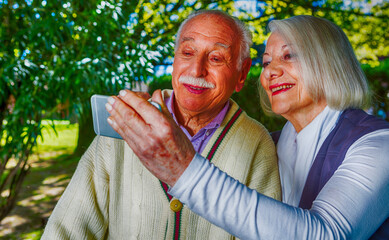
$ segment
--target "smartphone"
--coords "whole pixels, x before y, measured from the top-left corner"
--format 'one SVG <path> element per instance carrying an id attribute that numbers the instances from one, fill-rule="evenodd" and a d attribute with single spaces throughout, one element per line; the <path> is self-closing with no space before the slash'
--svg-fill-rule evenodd
<path id="1" fill-rule="evenodd" d="M 94 130 L 97 135 L 105 136 L 119 139 L 123 138 L 111 127 L 107 121 L 107 119 L 110 115 L 108 111 L 106 110 L 105 105 L 108 101 L 109 96 L 95 94 L 91 98 L 91 106 L 92 110 L 93 124 Z"/>

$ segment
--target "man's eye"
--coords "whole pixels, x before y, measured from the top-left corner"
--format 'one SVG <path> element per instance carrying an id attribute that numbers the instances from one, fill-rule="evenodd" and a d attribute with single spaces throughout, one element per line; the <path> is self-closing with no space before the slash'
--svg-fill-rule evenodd
<path id="1" fill-rule="evenodd" d="M 185 56 L 191 56 L 192 54 L 192 53 L 188 51 L 184 51 L 181 53 Z"/>
<path id="2" fill-rule="evenodd" d="M 223 61 L 223 58 L 221 56 L 214 54 L 213 54 L 209 56 L 209 61 L 213 62 L 214 63 L 219 63 Z"/>
<path id="3" fill-rule="evenodd" d="M 221 60 L 221 58 L 217 57 L 211 57 L 211 60 L 215 62 L 220 62 Z"/>

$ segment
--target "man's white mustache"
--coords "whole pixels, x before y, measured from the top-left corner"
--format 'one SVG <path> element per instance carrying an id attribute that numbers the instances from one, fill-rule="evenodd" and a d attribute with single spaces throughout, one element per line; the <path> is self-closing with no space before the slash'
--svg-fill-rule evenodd
<path id="1" fill-rule="evenodd" d="M 182 83 L 191 85 L 204 88 L 215 88 L 215 85 L 212 83 L 208 82 L 203 78 L 198 78 L 190 76 L 182 76 L 179 78 L 179 82 Z"/>

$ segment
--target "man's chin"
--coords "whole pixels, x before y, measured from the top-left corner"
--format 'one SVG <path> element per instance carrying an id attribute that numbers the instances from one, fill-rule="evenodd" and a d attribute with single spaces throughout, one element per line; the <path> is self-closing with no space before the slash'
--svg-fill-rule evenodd
<path id="1" fill-rule="evenodd" d="M 178 104 L 178 107 L 180 111 L 182 110 L 187 112 L 200 113 L 206 111 L 207 111 L 207 106 L 209 106 L 209 104 L 202 102 L 194 100 L 190 100 L 186 99 L 181 103 L 183 104 Z"/>

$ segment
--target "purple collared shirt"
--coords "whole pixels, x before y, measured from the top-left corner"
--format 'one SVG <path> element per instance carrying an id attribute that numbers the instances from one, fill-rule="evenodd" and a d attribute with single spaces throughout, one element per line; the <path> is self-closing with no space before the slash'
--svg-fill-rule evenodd
<path id="1" fill-rule="evenodd" d="M 165 103 L 170 113 L 172 114 L 173 118 L 183 131 L 191 142 L 193 146 L 196 151 L 197 152 L 201 154 L 208 142 L 209 141 L 216 130 L 221 124 L 225 116 L 229 109 L 230 104 L 228 100 L 227 102 L 223 108 L 219 113 L 212 121 L 193 136 L 192 137 L 186 128 L 178 123 L 176 117 L 175 118 L 173 99 L 174 101 L 174 92 L 172 92 L 171 97 L 165 99 Z"/>

